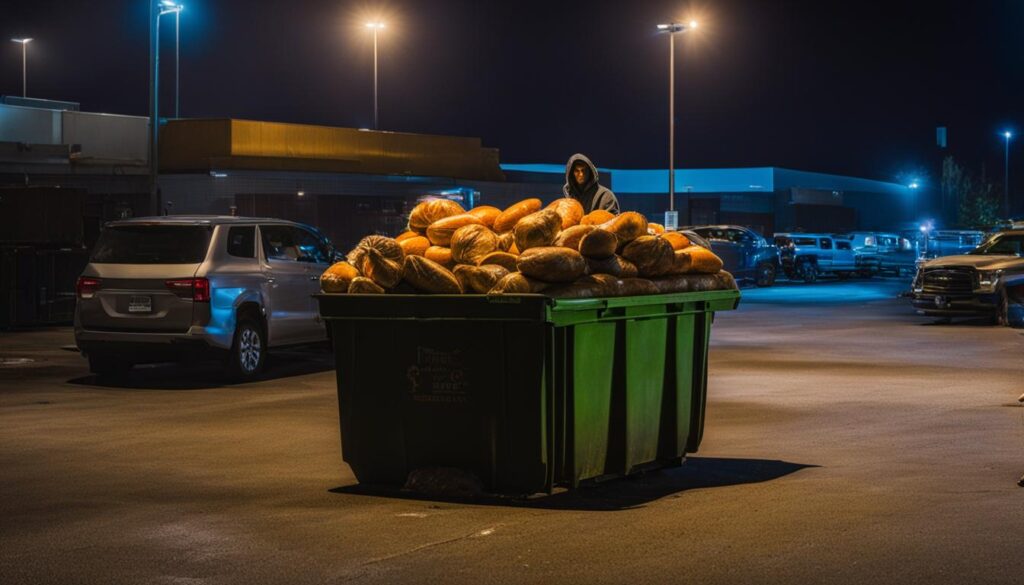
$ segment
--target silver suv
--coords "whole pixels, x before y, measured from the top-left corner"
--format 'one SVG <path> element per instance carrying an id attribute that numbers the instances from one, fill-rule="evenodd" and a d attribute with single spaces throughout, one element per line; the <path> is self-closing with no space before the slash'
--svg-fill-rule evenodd
<path id="1" fill-rule="evenodd" d="M 77 346 L 88 359 L 91 371 L 99 376 L 120 373 L 139 363 L 170 361 L 213 355 L 226 356 L 228 369 L 236 378 L 251 379 L 263 369 L 267 348 L 326 340 L 326 330 L 312 295 L 319 293 L 319 276 L 337 255 L 326 237 L 310 226 L 274 219 L 215 216 L 169 216 L 118 221 L 107 223 L 78 282 L 74 329 Z"/>

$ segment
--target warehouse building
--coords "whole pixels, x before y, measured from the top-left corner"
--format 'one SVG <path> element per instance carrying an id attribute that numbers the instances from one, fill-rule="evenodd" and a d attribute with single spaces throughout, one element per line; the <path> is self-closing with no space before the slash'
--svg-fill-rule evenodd
<path id="1" fill-rule="evenodd" d="M 84 112 L 75 103 L 0 97 L 0 299 L 23 308 L 0 311 L 0 326 L 24 321 L 11 313 L 36 315 L 28 321 L 60 321 L 69 318 L 75 297 L 71 286 L 104 222 L 115 219 L 156 214 L 230 214 L 286 218 L 317 226 L 340 247 L 348 247 L 367 233 L 395 234 L 403 229 L 410 209 L 424 197 L 449 197 L 468 207 L 481 204 L 503 207 L 527 196 L 550 200 L 560 196 L 565 173 L 563 164 L 500 164 L 498 149 L 484 147 L 478 138 L 437 136 L 231 119 L 186 119 L 165 121 L 161 130 L 158 198 L 148 194 L 148 118 Z M 902 186 L 878 181 L 773 168 L 678 170 L 676 204 L 682 225 L 732 223 L 749 226 L 762 233 L 890 228 L 913 219 L 911 194 Z M 602 169 L 602 181 L 617 193 L 623 210 L 637 210 L 660 222 L 667 207 L 667 171 Z"/>
<path id="2" fill-rule="evenodd" d="M 754 168 L 692 169 L 675 171 L 675 208 L 679 213 L 680 225 L 736 224 L 746 226 L 764 235 L 788 231 L 843 232 L 858 230 L 891 230 L 915 220 L 915 192 L 904 185 L 873 180 L 771 167 Z M 668 173 L 667 169 L 649 170 L 599 169 L 603 182 L 616 193 L 623 208 L 642 212 L 654 221 L 660 221 L 668 207 Z M 564 166 L 549 164 L 506 164 L 501 166 L 511 178 L 523 181 L 535 180 L 542 183 L 564 179 Z"/>

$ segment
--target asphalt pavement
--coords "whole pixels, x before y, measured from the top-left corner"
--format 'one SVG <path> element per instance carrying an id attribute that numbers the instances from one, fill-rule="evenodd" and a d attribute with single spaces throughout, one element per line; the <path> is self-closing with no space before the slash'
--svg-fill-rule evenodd
<path id="1" fill-rule="evenodd" d="M 914 315 L 905 299 L 895 298 L 907 283 L 890 280 L 746 289 L 740 310 L 718 314 L 712 332 L 706 431 L 702 448 L 682 466 L 581 490 L 522 500 L 488 498 L 449 501 L 361 491 L 341 458 L 333 360 L 324 347 L 303 348 L 274 356 L 269 379 L 249 384 L 226 384 L 213 365 L 192 364 L 140 367 L 118 383 L 98 384 L 73 348 L 70 328 L 0 333 L 0 583 L 731 583 L 1023 583 L 1024 490 L 1015 484 L 1024 470 L 1024 409 L 1016 400 L 1024 391 L 1023 332 L 970 319 L 945 325 Z"/>

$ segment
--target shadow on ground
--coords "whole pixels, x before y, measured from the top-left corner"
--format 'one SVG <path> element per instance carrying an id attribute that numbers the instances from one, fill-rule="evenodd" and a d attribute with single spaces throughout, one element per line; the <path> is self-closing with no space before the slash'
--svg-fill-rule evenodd
<path id="1" fill-rule="evenodd" d="M 100 378 L 91 374 L 67 380 L 71 384 L 118 389 L 167 390 L 202 390 L 239 385 L 226 375 L 222 363 L 215 361 L 201 362 L 171 363 L 139 365 L 124 374 Z M 334 370 L 334 357 L 330 347 L 324 344 L 274 351 L 268 355 L 264 373 L 252 382 L 261 382 Z"/>
<path id="2" fill-rule="evenodd" d="M 527 497 L 514 497 L 489 494 L 471 497 L 449 498 L 425 495 L 401 489 L 359 484 L 335 488 L 328 491 L 337 494 L 368 496 L 434 502 L 558 510 L 593 511 L 621 511 L 641 507 L 663 498 L 678 497 L 688 490 L 715 488 L 771 481 L 817 465 L 800 464 L 777 460 L 721 458 L 703 458 L 688 458 L 682 466 L 584 486 L 575 490 L 562 490 L 550 495 L 539 495 Z"/>

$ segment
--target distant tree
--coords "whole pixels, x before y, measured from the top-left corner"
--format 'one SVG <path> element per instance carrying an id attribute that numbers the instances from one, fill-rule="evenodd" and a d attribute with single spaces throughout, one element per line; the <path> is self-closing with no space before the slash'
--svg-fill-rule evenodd
<path id="1" fill-rule="evenodd" d="M 993 184 L 987 180 L 987 175 L 983 166 L 980 175 L 976 176 L 951 156 L 947 156 L 943 161 L 942 178 L 941 182 L 944 208 L 956 210 L 956 223 L 963 228 L 984 228 L 996 224 L 999 220 L 1000 203 Z"/>

